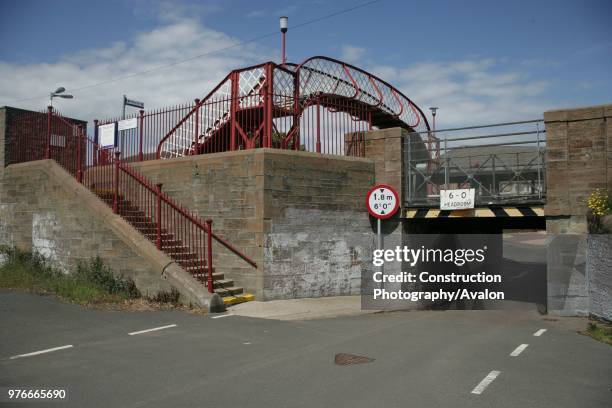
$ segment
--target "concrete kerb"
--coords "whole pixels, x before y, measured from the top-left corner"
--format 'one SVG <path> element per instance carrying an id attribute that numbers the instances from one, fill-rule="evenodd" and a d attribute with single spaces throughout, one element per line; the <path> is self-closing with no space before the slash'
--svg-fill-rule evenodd
<path id="1" fill-rule="evenodd" d="M 93 215 L 100 218 L 105 225 L 120 239 L 139 255 L 145 259 L 154 269 L 159 271 L 160 277 L 166 280 L 179 291 L 182 303 L 203 308 L 209 308 L 211 295 L 206 288 L 165 254 L 157 249 L 154 244 L 141 235 L 126 221 L 118 215 L 114 214 L 110 208 L 100 201 L 98 197 L 76 181 L 73 177 L 60 166 L 52 160 L 42 160 L 10 165 L 12 169 L 16 170 L 20 168 L 40 168 L 51 178 L 56 179 L 65 191 L 84 203 Z"/>

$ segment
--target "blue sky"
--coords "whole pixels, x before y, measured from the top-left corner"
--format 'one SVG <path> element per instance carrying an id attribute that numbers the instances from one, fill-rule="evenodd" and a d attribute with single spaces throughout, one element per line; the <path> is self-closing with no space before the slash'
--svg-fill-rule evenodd
<path id="1" fill-rule="evenodd" d="M 432 105 L 440 106 L 440 126 L 540 117 L 545 109 L 607 103 L 612 102 L 612 0 L 566 1 L 400 1 L 384 0 L 348 13 L 293 30 L 293 25 L 365 2 L 361 1 L 203 1 L 197 2 L 152 0 L 66 1 L 45 1 L 0 2 L 0 33 L 5 40 L 0 43 L 0 104 L 43 109 L 49 89 L 62 85 L 74 89 L 211 51 L 278 30 L 278 16 L 289 15 L 288 58 L 296 63 L 311 55 L 326 55 L 343 59 L 374 72 L 403 91 L 423 108 Z M 122 93 L 144 100 L 149 108 L 200 98 L 233 68 L 272 59 L 278 59 L 280 38 L 274 35 L 257 42 L 193 60 L 175 67 L 95 87 L 74 91 L 75 100 L 58 102 L 67 114 L 80 115 L 88 120 L 118 113 Z"/>

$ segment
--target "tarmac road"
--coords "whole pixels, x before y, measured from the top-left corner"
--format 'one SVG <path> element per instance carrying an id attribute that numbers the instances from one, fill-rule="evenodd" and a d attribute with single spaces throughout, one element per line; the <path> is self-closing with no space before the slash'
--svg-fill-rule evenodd
<path id="1" fill-rule="evenodd" d="M 0 290 L 0 387 L 66 389 L 68 396 L 64 402 L 0 404 L 4 406 L 135 407 L 207 407 L 230 406 L 267 407 L 576 407 L 612 407 L 612 347 L 576 333 L 576 328 L 584 326 L 584 319 L 542 317 L 537 312 L 500 310 L 492 311 L 397 312 L 304 321 L 279 321 L 229 315 L 205 316 L 176 311 L 154 312 L 117 312 L 99 311 L 60 303 L 52 298 Z M 370 363 L 342 366 L 333 363 L 336 353 L 348 353 L 375 359 Z M 27 354 L 57 347 L 67 347 L 34 355 Z"/>

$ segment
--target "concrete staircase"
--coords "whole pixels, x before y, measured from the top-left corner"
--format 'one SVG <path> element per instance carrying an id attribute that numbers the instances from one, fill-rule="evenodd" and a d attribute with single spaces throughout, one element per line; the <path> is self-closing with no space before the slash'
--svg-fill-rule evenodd
<path id="1" fill-rule="evenodd" d="M 197 260 L 197 255 L 172 234 L 162 227 L 161 232 L 161 250 L 206 287 L 208 280 L 208 266 Z M 156 244 L 157 236 L 157 223 L 149 217 L 139 208 L 119 194 L 117 204 L 118 214 L 149 240 Z M 242 287 L 236 286 L 233 280 L 225 278 L 223 273 L 216 272 L 214 266 L 212 275 L 214 292 L 223 297 L 224 303 L 231 305 L 253 300 L 253 295 L 245 293 Z M 111 191 L 94 189 L 94 193 L 108 205 L 112 208 L 114 195 Z"/>

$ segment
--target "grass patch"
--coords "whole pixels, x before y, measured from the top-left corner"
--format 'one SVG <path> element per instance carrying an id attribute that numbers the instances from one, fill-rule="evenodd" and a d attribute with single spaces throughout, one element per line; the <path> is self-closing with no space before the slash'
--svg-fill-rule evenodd
<path id="1" fill-rule="evenodd" d="M 1 248 L 0 252 L 5 260 L 0 269 L 0 288 L 19 289 L 41 294 L 52 294 L 66 301 L 79 304 L 114 303 L 137 298 L 141 296 L 132 280 L 114 276 L 111 270 L 103 264 L 99 258 L 79 264 L 74 273 L 66 274 L 52 267 L 46 259 L 41 255 L 12 248 Z"/>
<path id="2" fill-rule="evenodd" d="M 85 262 L 80 262 L 72 273 L 66 274 L 51 265 L 49 261 L 39 254 L 12 248 L 0 246 L 0 288 L 22 290 L 34 293 L 53 295 L 64 301 L 106 310 L 145 311 L 180 309 L 194 313 L 205 313 L 205 311 L 197 308 L 182 306 L 180 302 L 180 293 L 174 288 L 151 295 L 143 296 L 136 286 L 133 280 L 115 275 L 112 270 L 97 257 Z"/>
<path id="3" fill-rule="evenodd" d="M 612 326 L 600 322 L 590 321 L 587 326 L 587 329 L 581 333 L 591 337 L 599 341 L 607 344 L 612 345 Z"/>

